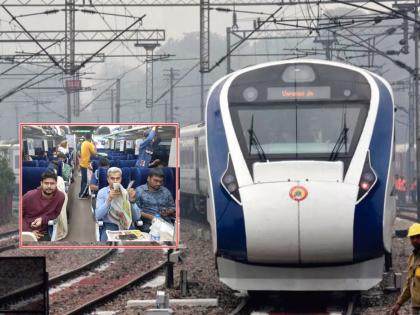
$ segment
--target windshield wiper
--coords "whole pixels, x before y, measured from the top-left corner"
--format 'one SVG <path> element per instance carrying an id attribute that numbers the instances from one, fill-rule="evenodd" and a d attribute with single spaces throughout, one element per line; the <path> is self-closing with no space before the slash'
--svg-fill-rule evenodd
<path id="1" fill-rule="evenodd" d="M 347 153 L 347 149 L 348 138 L 347 136 L 349 128 L 347 128 L 346 121 L 346 110 L 344 113 L 344 125 L 342 130 L 333 148 L 329 157 L 329 161 L 333 161 L 336 160 L 344 144 L 345 148 L 345 153 Z"/>
<path id="2" fill-rule="evenodd" d="M 248 129 L 249 139 L 249 154 L 251 154 L 252 145 L 255 145 L 260 161 L 267 161 L 267 158 L 263 149 L 254 131 L 253 125 L 254 123 L 254 115 L 252 115 L 250 129 Z"/>
<path id="3" fill-rule="evenodd" d="M 344 127 L 341 132 L 338 139 L 334 146 L 329 158 L 329 161 L 333 161 L 336 160 L 341 150 L 344 144 L 345 147 L 345 153 L 347 153 L 347 135 L 349 128 L 345 127 Z"/>

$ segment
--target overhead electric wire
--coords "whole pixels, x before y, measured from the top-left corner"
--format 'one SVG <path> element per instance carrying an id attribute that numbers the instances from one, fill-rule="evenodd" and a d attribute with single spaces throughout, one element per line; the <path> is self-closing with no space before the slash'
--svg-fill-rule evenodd
<path id="1" fill-rule="evenodd" d="M 60 73 L 52 74 L 52 75 L 35 82 L 28 85 L 26 85 L 38 77 L 43 73 L 54 67 L 54 65 L 52 65 L 48 68 L 47 68 L 44 70 L 39 74 L 21 84 L 17 87 L 4 94 L 0 97 L 0 103 L 5 99 L 13 95 L 26 88 L 28 88 L 45 81 L 60 74 L 62 73 Z"/>
<path id="2" fill-rule="evenodd" d="M 53 63 L 53 64 L 59 68 L 63 71 L 65 71 L 63 67 L 56 61 L 54 57 L 51 56 L 45 48 L 41 45 L 37 39 L 33 37 L 31 33 L 26 30 L 26 29 L 13 15 L 3 4 L 2 7 L 12 18 L 23 30 L 41 49 L 50 59 Z"/>
<path id="3" fill-rule="evenodd" d="M 22 64 L 36 56 L 40 55 L 43 51 L 44 50 L 41 50 L 29 56 L 23 60 L 19 62 L 13 66 L 0 73 L 0 76 L 5 74 L 11 70 L 12 70 Z M 65 39 L 66 38 L 63 38 L 47 46 L 45 49 L 47 49 L 51 47 Z"/>
<path id="4" fill-rule="evenodd" d="M 281 6 L 273 12 L 267 19 L 263 21 L 252 31 L 246 36 L 235 44 L 231 49 L 230 47 L 228 53 L 218 60 L 208 71 L 209 72 L 210 72 L 215 68 L 218 66 L 230 55 L 244 42 L 250 37 L 265 24 L 280 11 L 283 7 Z"/>
<path id="5" fill-rule="evenodd" d="M 99 49 L 89 57 L 80 64 L 74 71 L 75 72 L 76 72 L 82 68 L 82 67 L 103 50 L 113 42 L 116 40 L 123 34 L 131 28 L 142 20 L 146 15 L 143 15 L 143 16 L 137 19 L 125 29 L 122 31 L 107 43 Z"/>

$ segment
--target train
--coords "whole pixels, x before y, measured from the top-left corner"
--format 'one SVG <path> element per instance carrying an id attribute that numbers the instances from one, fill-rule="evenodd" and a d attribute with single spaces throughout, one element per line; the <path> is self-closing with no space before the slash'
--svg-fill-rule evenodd
<path id="1" fill-rule="evenodd" d="M 392 90 L 389 83 L 381 77 L 364 69 L 347 64 L 323 60 L 298 59 L 258 64 L 226 75 L 213 84 L 207 96 L 205 123 L 180 128 L 181 198 L 185 202 L 200 198 L 206 201 L 206 216 L 211 228 L 213 248 L 220 280 L 234 290 L 261 291 L 357 291 L 370 289 L 382 280 L 386 259 L 391 253 L 392 226 L 395 218 L 395 198 L 393 190 L 394 137 L 394 106 Z"/>

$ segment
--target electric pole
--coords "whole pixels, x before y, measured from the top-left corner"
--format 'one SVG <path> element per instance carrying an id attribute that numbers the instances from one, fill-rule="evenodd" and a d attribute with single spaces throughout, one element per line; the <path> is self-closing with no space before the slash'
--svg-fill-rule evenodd
<path id="1" fill-rule="evenodd" d="M 167 76 L 169 80 L 170 90 L 169 89 L 170 97 L 169 105 L 170 107 L 170 112 L 169 114 L 170 118 L 169 122 L 174 122 L 174 82 L 176 78 L 177 75 L 179 74 L 178 69 L 171 68 L 169 69 L 164 70 L 170 72 L 165 74 L 165 76 Z"/>
<path id="2" fill-rule="evenodd" d="M 111 89 L 111 109 L 110 107 L 111 113 L 111 123 L 114 123 L 114 91 L 115 90 Z"/>
<path id="3" fill-rule="evenodd" d="M 120 79 L 117 79 L 116 82 L 116 122 L 119 123 L 120 123 L 120 89 Z"/>

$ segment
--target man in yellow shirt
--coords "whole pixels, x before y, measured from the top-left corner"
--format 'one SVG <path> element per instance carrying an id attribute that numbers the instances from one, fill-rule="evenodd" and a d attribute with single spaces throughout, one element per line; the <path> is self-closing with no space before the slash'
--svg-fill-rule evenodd
<path id="1" fill-rule="evenodd" d="M 90 166 L 90 160 L 91 156 L 96 154 L 96 148 L 93 142 L 92 141 L 92 135 L 90 134 L 86 134 L 85 139 L 81 146 L 80 167 L 81 175 L 81 189 L 79 195 L 79 199 L 87 199 L 89 195 L 88 191 L 87 176 L 87 170 Z"/>

